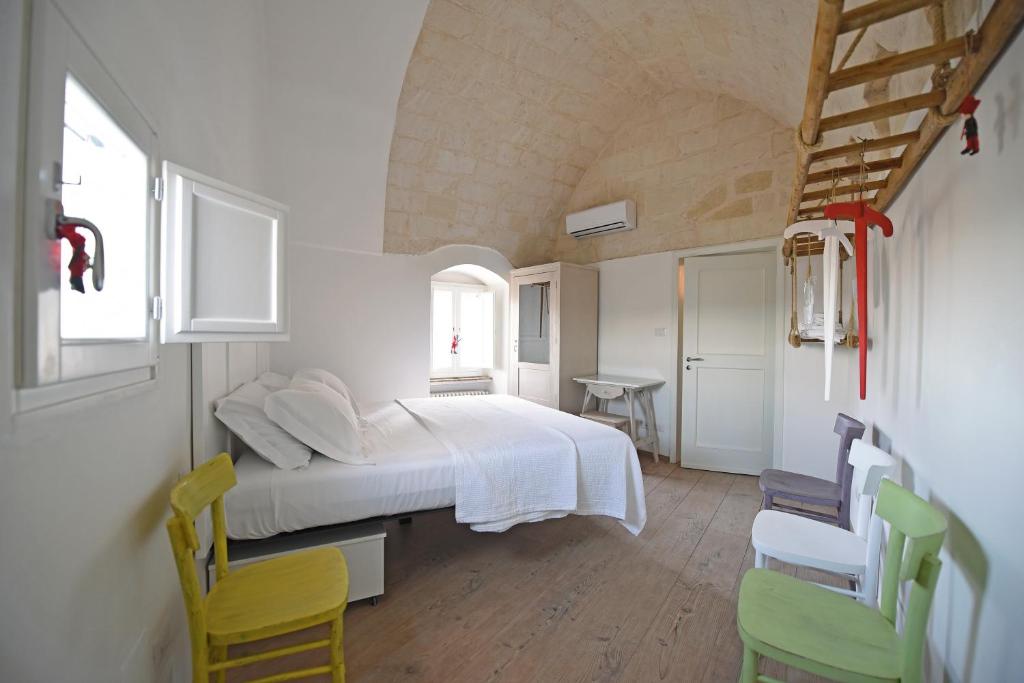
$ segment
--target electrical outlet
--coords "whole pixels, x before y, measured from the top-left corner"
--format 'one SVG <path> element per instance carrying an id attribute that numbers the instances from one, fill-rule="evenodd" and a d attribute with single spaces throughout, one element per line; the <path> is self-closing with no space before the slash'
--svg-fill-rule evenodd
<path id="1" fill-rule="evenodd" d="M 654 330 L 654 337 L 665 337 L 667 331 L 665 327 L 656 327 Z"/>

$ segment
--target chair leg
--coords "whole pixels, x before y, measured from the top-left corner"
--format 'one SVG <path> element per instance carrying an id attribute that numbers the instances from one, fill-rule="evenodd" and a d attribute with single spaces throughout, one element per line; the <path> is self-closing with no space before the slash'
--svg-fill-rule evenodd
<path id="1" fill-rule="evenodd" d="M 210 646 L 210 654 L 211 662 L 216 663 L 225 661 L 227 657 L 227 646 Z M 215 683 L 225 683 L 226 677 L 226 673 L 225 669 L 220 671 L 216 672 L 214 677 Z"/>
<path id="2" fill-rule="evenodd" d="M 754 568 L 765 568 L 765 555 L 760 551 L 755 551 L 755 557 Z"/>
<path id="3" fill-rule="evenodd" d="M 209 669 L 211 654 L 205 639 L 201 637 L 198 643 L 193 638 L 192 647 L 192 679 L 193 683 L 209 683 L 210 678 Z"/>
<path id="4" fill-rule="evenodd" d="M 344 654 L 343 651 L 343 615 L 339 614 L 338 618 L 331 624 L 330 649 L 330 660 L 332 679 L 332 683 L 344 683 L 345 679 Z"/>
<path id="5" fill-rule="evenodd" d="M 742 666 L 739 683 L 756 683 L 758 675 L 758 661 L 759 657 L 755 651 L 745 646 L 743 656 Z"/>

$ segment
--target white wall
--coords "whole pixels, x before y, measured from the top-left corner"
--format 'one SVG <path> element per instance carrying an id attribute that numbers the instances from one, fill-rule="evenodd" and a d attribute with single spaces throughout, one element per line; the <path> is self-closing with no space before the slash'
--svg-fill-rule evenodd
<path id="1" fill-rule="evenodd" d="M 382 249 L 385 196 L 390 147 L 404 74 L 423 19 L 428 0 L 384 2 L 377 0 L 291 0 L 284 2 L 265 1 L 270 70 L 268 74 L 269 97 L 265 111 L 266 135 L 263 142 L 268 148 L 277 197 L 290 206 L 290 240 L 324 247 L 380 253 Z"/>
<path id="2" fill-rule="evenodd" d="M 189 467 L 188 346 L 161 346 L 158 380 L 145 388 L 107 394 L 103 399 L 12 418 L 8 409 L 12 388 L 14 317 L 13 303 L 18 154 L 23 2 L 12 0 L 0 3 L 0 227 L 0 462 L 0 679 L 7 681 L 162 681 L 188 678 L 188 640 L 175 569 L 164 527 L 170 485 Z M 248 1 L 120 2 L 113 0 L 61 0 L 59 4 L 107 68 L 157 129 L 162 156 L 257 191 L 268 191 L 258 161 L 261 138 L 251 114 L 261 102 L 261 16 Z"/>
<path id="3" fill-rule="evenodd" d="M 381 401 L 402 397 L 426 396 L 429 392 L 430 279 L 433 274 L 455 265 L 470 264 L 485 267 L 507 282 L 512 265 L 501 254 L 488 248 L 467 246 L 447 246 L 425 255 L 369 254 L 310 247 L 302 244 L 290 245 L 291 342 L 271 344 L 271 368 L 287 374 L 304 367 L 324 367 L 344 379 L 360 402 Z M 495 356 L 494 391 L 503 392 L 506 386 L 507 342 Z M 507 287 L 496 287 L 495 309 L 506 311 L 509 305 Z M 497 332 L 507 340 L 504 315 Z"/>
<path id="4" fill-rule="evenodd" d="M 302 367 L 321 366 L 344 378 L 360 401 L 390 400 L 400 396 L 425 396 L 429 391 L 429 283 L 431 275 L 452 265 L 471 264 L 486 267 L 507 282 L 511 264 L 497 252 L 483 248 L 447 247 L 422 256 L 381 254 L 387 169 L 397 104 L 407 65 L 426 10 L 427 0 L 395 2 L 303 0 L 286 3 L 266 2 L 271 70 L 268 78 L 270 99 L 265 113 L 269 160 L 276 198 L 290 206 L 291 342 L 271 345 L 271 368 L 286 374 Z M 505 390 L 505 345 L 495 358 L 494 390 Z M 507 288 L 495 299 L 500 311 L 507 311 Z M 502 316 L 501 339 L 507 337 Z"/>
<path id="5" fill-rule="evenodd" d="M 889 212 L 896 230 L 893 239 L 875 240 L 871 247 L 869 332 L 872 339 L 866 402 L 849 401 L 850 413 L 868 423 L 872 440 L 901 459 L 901 482 L 945 511 L 950 525 L 930 626 L 929 681 L 1016 681 L 1024 667 L 1024 650 L 1018 644 L 1024 626 L 1024 554 L 1019 523 L 1024 467 L 1019 426 L 1024 410 L 1024 356 L 1018 347 L 1024 336 L 1021 297 L 1024 287 L 1021 177 L 1024 173 L 1024 42 L 1019 35 L 977 91 L 982 151 L 976 158 L 961 157 L 958 125 L 951 126 Z M 850 363 L 848 382 L 855 386 L 856 363 Z M 786 392 L 787 415 L 797 397 Z M 819 376 L 808 383 L 816 395 Z M 787 419 L 787 429 L 802 428 Z"/>
<path id="6" fill-rule="evenodd" d="M 876 441 L 903 459 L 903 483 L 946 510 L 951 525 L 931 629 L 934 654 L 946 671 L 933 670 L 932 680 L 1011 680 L 1024 671 L 1024 651 L 1019 646 L 1019 634 L 1024 628 L 1024 556 L 1019 521 L 1024 462 L 1017 426 L 1024 414 L 1024 356 L 1018 346 L 1024 335 L 1021 299 L 1024 287 L 1021 177 L 1024 171 L 1024 44 L 1020 34 L 978 91 L 982 153 L 974 158 L 961 157 L 957 126 L 945 135 L 889 213 L 896 227 L 895 238 L 874 244 L 870 323 L 876 343 L 869 368 L 868 401 L 861 407 Z"/>
<path id="7" fill-rule="evenodd" d="M 797 348 L 791 347 L 786 339 L 782 339 L 783 349 L 783 391 L 784 397 L 782 446 L 777 465 L 784 469 L 829 479 L 834 479 L 839 440 L 833 431 L 836 413 L 853 411 L 852 416 L 857 417 L 855 405 L 858 390 L 857 367 L 857 349 L 836 346 L 833 355 L 831 397 L 828 402 L 823 400 L 824 344 L 806 343 Z M 851 258 L 843 267 L 843 311 L 844 323 L 848 321 L 854 286 L 854 262 Z M 812 272 L 816 278 L 815 312 L 823 311 L 820 257 L 812 259 Z M 779 268 L 785 270 L 785 301 L 786 331 L 788 335 L 791 291 L 791 279 L 779 256 Z M 806 275 L 806 257 L 798 259 L 798 302 L 802 301 L 801 287 Z"/>
<path id="8" fill-rule="evenodd" d="M 653 393 L 661 452 L 674 455 L 676 420 L 676 371 L 675 358 L 677 338 L 676 319 L 677 304 L 678 258 L 674 251 L 600 262 L 598 361 L 599 372 L 662 379 L 666 382 Z M 624 412 L 624 404 L 611 407 L 616 412 Z M 665 336 L 657 336 L 656 330 L 662 330 Z"/>

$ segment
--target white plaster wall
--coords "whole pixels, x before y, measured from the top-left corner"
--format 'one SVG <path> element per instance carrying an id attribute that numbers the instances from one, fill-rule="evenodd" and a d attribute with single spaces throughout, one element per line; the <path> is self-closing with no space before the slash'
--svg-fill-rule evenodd
<path id="1" fill-rule="evenodd" d="M 385 197 L 390 146 L 395 123 L 397 104 L 409 59 L 423 20 L 428 0 L 404 0 L 400 2 L 311 0 L 265 1 L 269 71 L 267 75 L 268 97 L 264 113 L 266 134 L 260 144 L 266 145 L 277 198 L 290 206 L 291 240 L 325 247 L 378 253 L 382 252 Z"/>
<path id="2" fill-rule="evenodd" d="M 678 256 L 674 251 L 600 262 L 598 359 L 599 372 L 604 373 L 663 379 L 666 383 L 655 391 L 654 400 L 661 453 L 673 454 L 675 450 L 676 398 L 675 354 L 677 339 L 677 306 Z M 621 401 L 611 404 L 611 411 L 625 414 L 625 405 Z M 665 336 L 656 336 L 656 330 L 663 328 Z"/>
<path id="3" fill-rule="evenodd" d="M 1024 333 L 1021 311 L 1024 197 L 1019 190 L 1024 167 L 1024 44 L 1019 35 L 977 91 L 982 151 L 976 158 L 961 157 L 958 125 L 946 133 L 888 213 L 896 227 L 893 239 L 874 241 L 871 248 L 869 329 L 872 337 L 866 402 L 851 399 L 845 407 L 868 424 L 870 439 L 901 460 L 900 482 L 945 511 L 950 524 L 929 630 L 928 681 L 1005 681 L 1019 679 L 1024 660 L 1018 637 L 1024 626 L 1024 556 L 1019 523 L 1024 464 L 1018 426 L 1024 413 L 1024 356 L 1018 348 Z M 794 403 L 810 406 L 821 377 L 806 366 L 810 395 L 786 392 L 787 444 L 801 446 L 789 433 L 810 426 L 791 419 Z M 832 459 L 832 448 L 821 455 L 797 454 L 811 471 L 831 472 L 831 464 L 812 465 L 815 457 Z M 850 362 L 848 382 L 856 392 L 856 362 Z"/>
<path id="4" fill-rule="evenodd" d="M 161 346 L 158 379 L 152 385 L 21 417 L 10 417 L 15 320 L 12 302 L 18 165 L 17 145 L 25 3 L 11 0 L 0 3 L 0 241 L 0 534 L 0 678 L 5 681 L 164 681 L 189 679 L 189 649 L 181 597 L 164 524 L 168 514 L 167 494 L 178 475 L 190 467 L 188 346 Z M 259 171 L 260 138 L 252 115 L 261 101 L 260 63 L 261 14 L 243 0 L 213 3 L 198 0 L 181 2 L 94 0 L 59 0 L 60 7 L 157 131 L 163 157 L 263 193 L 270 189 Z"/>
<path id="5" fill-rule="evenodd" d="M 784 469 L 829 479 L 834 479 L 839 437 L 832 431 L 838 411 L 859 417 L 855 405 L 858 391 L 857 366 L 857 349 L 836 346 L 833 355 L 831 398 L 827 403 L 823 398 L 824 369 L 824 344 L 806 343 L 795 349 L 783 338 L 783 392 L 784 398 L 782 448 L 778 466 Z M 854 262 L 851 258 L 844 266 L 843 290 L 844 298 L 843 306 L 844 322 L 848 321 L 854 277 Z M 812 259 L 812 272 L 816 279 L 815 312 L 823 311 L 820 257 Z M 788 335 L 791 291 L 790 276 L 779 255 L 779 268 L 785 271 L 785 328 Z M 806 257 L 798 258 L 798 302 L 802 301 L 802 286 L 806 273 Z"/>
<path id="6" fill-rule="evenodd" d="M 1024 319 L 1020 315 L 1024 276 L 1019 262 L 1024 249 L 1024 198 L 1019 189 L 1024 167 L 1024 41 L 1019 36 L 978 90 L 982 153 L 974 158 L 961 157 L 957 125 L 947 132 L 889 213 L 896 227 L 894 239 L 875 244 L 872 253 L 871 324 L 875 341 L 868 377 L 868 401 L 860 408 L 876 442 L 902 459 L 902 483 L 945 510 L 951 524 L 931 627 L 932 680 L 975 681 L 1012 680 L 1024 669 L 1024 654 L 1017 637 L 1024 627 L 1024 559 L 1019 520 L 1024 463 L 1018 427 L 1024 411 L 1024 358 L 1018 343 L 1024 336 Z"/>
<path id="7" fill-rule="evenodd" d="M 349 3 L 304 0 L 286 3 L 266 2 L 269 60 L 265 122 L 271 177 L 279 199 L 290 206 L 290 250 L 291 342 L 271 345 L 271 368 L 287 374 L 303 367 L 323 367 L 345 379 L 360 402 L 429 394 L 429 283 L 431 275 L 453 265 L 472 264 L 487 267 L 506 282 L 512 265 L 493 249 L 451 246 L 420 256 L 381 254 L 388 160 L 398 101 L 407 66 L 428 4 L 427 0 L 387 3 L 360 0 Z M 503 344 L 495 359 L 494 390 L 505 391 L 507 350 Z M 501 313 L 508 308 L 507 285 L 495 301 Z M 508 338 L 502 315 L 500 339 Z"/>
<path id="8" fill-rule="evenodd" d="M 310 247 L 301 243 L 290 245 L 291 297 L 291 342 L 271 344 L 271 366 L 276 372 L 291 373 L 303 367 L 323 367 L 344 379 L 360 403 L 429 395 L 429 346 L 430 280 L 433 274 L 455 265 L 470 264 L 486 267 L 507 283 L 511 265 L 499 252 L 483 247 L 449 246 L 424 255 L 370 254 Z M 496 286 L 495 310 L 502 312 L 496 332 L 503 341 L 495 357 L 494 392 L 505 393 L 508 351 L 507 334 L 508 287 Z"/>

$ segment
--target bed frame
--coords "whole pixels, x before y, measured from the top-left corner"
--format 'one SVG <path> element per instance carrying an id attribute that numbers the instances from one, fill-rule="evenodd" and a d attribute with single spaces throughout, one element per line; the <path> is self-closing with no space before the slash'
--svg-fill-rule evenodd
<path id="1" fill-rule="evenodd" d="M 192 433 L 193 469 L 223 452 L 229 452 L 235 462 L 245 448 L 214 415 L 216 401 L 269 369 L 269 345 L 265 343 L 205 343 L 192 345 L 191 358 L 192 400 Z M 272 556 L 280 552 L 321 545 L 341 545 L 364 539 L 381 542 L 379 548 L 366 548 L 360 553 L 349 552 L 351 599 L 369 598 L 374 605 L 383 590 L 383 521 L 396 519 L 402 524 L 410 523 L 413 516 L 425 510 L 279 534 L 265 539 L 244 541 L 228 541 L 230 559 L 245 562 Z M 207 510 L 195 521 L 201 550 L 195 555 L 199 576 L 206 576 L 212 553 L 212 521 Z M 375 553 L 380 551 L 379 566 Z"/>
<path id="2" fill-rule="evenodd" d="M 241 453 L 240 444 L 235 443 L 227 429 L 214 415 L 215 402 L 248 381 L 252 380 L 269 369 L 269 345 L 265 343 L 204 343 L 191 345 L 192 441 L 192 467 L 197 467 L 224 451 L 231 453 L 233 461 L 237 459 Z M 201 550 L 196 559 L 204 565 L 210 554 L 212 542 L 212 522 L 207 510 L 195 521 Z"/>

